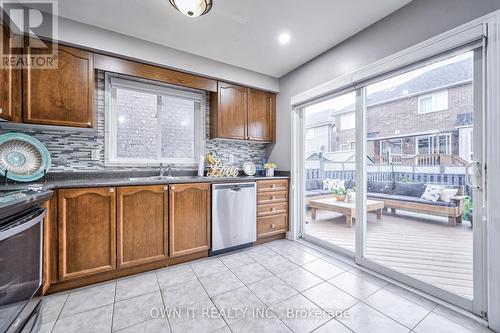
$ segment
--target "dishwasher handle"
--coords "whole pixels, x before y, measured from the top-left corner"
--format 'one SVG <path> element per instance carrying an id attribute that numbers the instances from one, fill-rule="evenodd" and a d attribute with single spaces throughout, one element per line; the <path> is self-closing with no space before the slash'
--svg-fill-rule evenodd
<path id="1" fill-rule="evenodd" d="M 213 184 L 212 186 L 213 190 L 228 190 L 231 192 L 237 192 L 243 189 L 248 188 L 255 188 L 257 184 L 253 183 L 232 183 L 228 184 Z"/>

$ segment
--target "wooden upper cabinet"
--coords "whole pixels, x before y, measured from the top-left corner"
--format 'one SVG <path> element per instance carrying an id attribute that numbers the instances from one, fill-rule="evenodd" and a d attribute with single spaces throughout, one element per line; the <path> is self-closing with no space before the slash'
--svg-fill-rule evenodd
<path id="1" fill-rule="evenodd" d="M 0 70 L 0 118 L 8 121 L 17 122 L 21 122 L 22 76 L 21 69 L 11 68 L 2 68 Z M 7 55 L 10 53 L 11 40 L 9 31 L 6 27 L 0 24 L 0 43 L 1 51 L 2 56 Z"/>
<path id="2" fill-rule="evenodd" d="M 275 95 L 271 93 L 266 92 L 253 89 L 249 89 L 248 100 L 248 139 L 256 141 L 274 142 L 275 122 Z"/>
<path id="3" fill-rule="evenodd" d="M 121 187 L 117 189 L 117 262 L 118 268 L 130 267 L 165 259 L 168 257 L 168 248 L 167 244 L 168 238 L 168 186 L 160 185 L 144 186 Z"/>
<path id="4" fill-rule="evenodd" d="M 116 268 L 116 195 L 114 188 L 101 188 L 69 189 L 58 190 L 58 240 L 59 280 L 65 280 L 87 276 L 97 273 L 111 271 Z"/>
<path id="5" fill-rule="evenodd" d="M 58 69 L 24 69 L 23 74 L 23 122 L 38 124 L 56 125 L 78 127 L 92 127 L 93 109 L 94 75 L 93 56 L 91 52 L 62 45 L 58 45 Z M 41 52 L 36 49 L 27 48 L 28 56 Z"/>
<path id="6" fill-rule="evenodd" d="M 267 92 L 230 84 L 218 82 L 218 93 L 212 93 L 211 106 L 211 139 L 215 138 L 269 142 L 275 142 L 275 94 Z"/>
<path id="7" fill-rule="evenodd" d="M 210 248 L 211 230 L 210 225 L 211 221 L 210 212 L 210 184 L 204 183 L 195 183 L 191 184 L 182 184 L 170 185 L 169 198 L 169 254 L 171 258 L 190 254 L 202 251 L 208 251 Z"/>
<path id="8" fill-rule="evenodd" d="M 213 94 L 212 95 L 212 138 L 219 138 L 243 140 L 247 139 L 247 127 L 248 89 L 240 86 L 219 82 L 218 85 L 218 92 Z"/>

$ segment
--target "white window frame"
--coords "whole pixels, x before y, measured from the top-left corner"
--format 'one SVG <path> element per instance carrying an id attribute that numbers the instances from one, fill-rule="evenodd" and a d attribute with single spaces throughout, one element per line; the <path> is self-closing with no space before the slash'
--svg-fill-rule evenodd
<path id="1" fill-rule="evenodd" d="M 428 134 L 430 135 L 417 136 L 415 139 L 415 154 L 418 155 L 420 154 L 418 144 L 420 139 L 428 139 L 429 141 L 429 147 L 427 155 L 428 154 L 441 154 L 440 152 L 436 152 L 436 135 Z M 451 133 L 442 133 L 444 134 L 439 134 L 439 138 L 444 137 L 448 138 L 447 139 L 446 152 L 442 154 L 445 155 L 451 155 L 452 143 L 452 138 Z"/>
<path id="2" fill-rule="evenodd" d="M 379 142 L 380 147 L 379 148 L 379 156 L 383 156 L 384 155 L 383 150 L 383 142 L 388 141 L 394 141 L 399 140 L 400 142 L 401 152 L 400 154 L 394 153 L 393 154 L 391 150 L 391 155 L 396 156 L 402 156 L 403 154 L 403 142 L 402 138 L 389 138 L 385 139 L 380 139 Z"/>
<path id="3" fill-rule="evenodd" d="M 105 166 L 135 166 L 139 167 L 150 166 L 158 166 L 161 164 L 174 164 L 178 166 L 193 167 L 197 166 L 198 162 L 198 156 L 205 154 L 205 120 L 206 116 L 205 103 L 205 95 L 203 92 L 182 90 L 182 88 L 174 88 L 150 81 L 144 80 L 140 80 L 122 75 L 106 73 L 105 78 L 105 162 Z M 134 158 L 120 158 L 116 157 L 116 135 L 118 118 L 113 110 L 115 106 L 116 88 L 127 89 L 149 93 L 156 94 L 160 96 L 173 96 L 193 100 L 200 105 L 199 111 L 195 112 L 194 127 L 195 137 L 193 158 L 161 158 L 161 138 L 158 142 L 158 159 Z M 158 112 L 161 112 L 161 104 L 158 103 Z M 159 127 L 157 132 L 160 133 Z"/>
<path id="4" fill-rule="evenodd" d="M 435 112 L 444 111 L 448 110 L 449 108 L 449 102 L 448 97 L 449 99 L 449 93 L 447 89 L 445 90 L 441 90 L 430 94 L 422 95 L 418 97 L 418 114 L 427 114 Z M 432 107 L 430 111 L 426 111 L 424 112 L 421 107 L 422 101 L 423 100 L 428 98 L 431 98 L 431 101 Z M 446 106 L 444 107 L 440 107 L 437 103 L 436 101 L 439 95 L 446 95 L 444 99 L 445 101 L 446 99 Z"/>

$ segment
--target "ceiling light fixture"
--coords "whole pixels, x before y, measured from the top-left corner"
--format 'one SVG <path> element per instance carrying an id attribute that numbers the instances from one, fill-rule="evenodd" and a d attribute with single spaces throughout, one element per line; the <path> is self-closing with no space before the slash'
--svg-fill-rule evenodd
<path id="1" fill-rule="evenodd" d="M 290 41 L 291 37 L 288 33 L 283 33 L 279 35 L 278 39 L 281 44 L 286 44 Z"/>
<path id="2" fill-rule="evenodd" d="M 180 12 L 185 15 L 189 17 L 198 17 L 205 14 L 209 12 L 212 7 L 212 0 L 169 0 L 172 6 Z"/>

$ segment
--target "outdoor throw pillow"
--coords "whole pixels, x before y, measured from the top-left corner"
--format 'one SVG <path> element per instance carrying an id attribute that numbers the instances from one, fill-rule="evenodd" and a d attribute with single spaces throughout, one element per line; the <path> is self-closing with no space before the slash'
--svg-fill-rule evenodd
<path id="1" fill-rule="evenodd" d="M 441 194 L 440 193 L 439 201 L 449 203 L 454 196 L 458 193 L 458 189 L 448 188 L 444 188 Z"/>
<path id="2" fill-rule="evenodd" d="M 444 189 L 443 186 L 435 185 L 427 185 L 425 190 L 421 197 L 421 199 L 428 200 L 433 202 L 437 202 L 439 200 L 440 196 Z"/>

